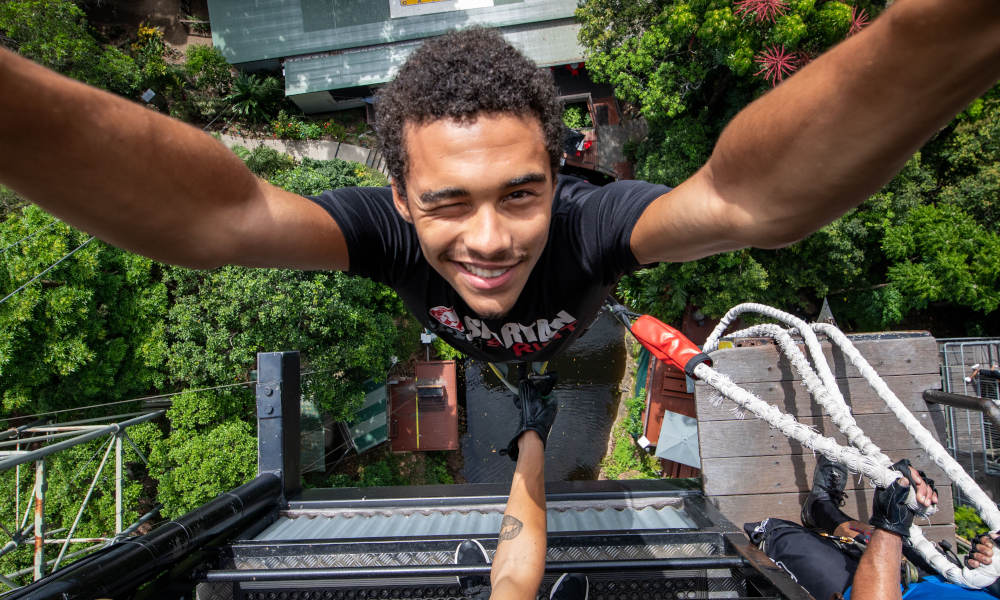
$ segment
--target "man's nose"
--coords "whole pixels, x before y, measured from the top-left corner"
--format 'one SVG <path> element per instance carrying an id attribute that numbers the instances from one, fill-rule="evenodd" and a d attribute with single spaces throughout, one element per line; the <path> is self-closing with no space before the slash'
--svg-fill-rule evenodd
<path id="1" fill-rule="evenodd" d="M 510 249 L 511 232 L 508 231 L 508 225 L 493 205 L 484 205 L 479 207 L 467 222 L 463 237 L 464 244 L 469 252 L 476 257 L 489 260 L 501 259 L 509 253 Z"/>

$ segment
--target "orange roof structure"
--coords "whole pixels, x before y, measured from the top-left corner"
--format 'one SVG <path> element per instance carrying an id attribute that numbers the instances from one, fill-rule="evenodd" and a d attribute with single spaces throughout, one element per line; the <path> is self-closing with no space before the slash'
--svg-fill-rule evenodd
<path id="1" fill-rule="evenodd" d="M 406 378 L 389 382 L 389 436 L 393 452 L 458 450 L 457 386 L 456 363 L 452 361 L 423 361 L 417 363 L 414 379 Z"/>

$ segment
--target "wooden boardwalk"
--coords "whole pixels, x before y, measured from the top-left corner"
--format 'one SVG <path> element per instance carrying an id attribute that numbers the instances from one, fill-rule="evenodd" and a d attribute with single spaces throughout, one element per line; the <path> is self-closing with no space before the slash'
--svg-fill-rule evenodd
<path id="1" fill-rule="evenodd" d="M 725 399 L 719 407 L 712 404 L 715 391 L 700 382 L 695 386 L 704 492 L 735 525 L 777 517 L 798 522 L 802 502 L 811 487 L 815 455 L 750 414 L 743 418 L 734 412 L 735 404 Z M 921 522 L 929 539 L 954 538 L 954 516 L 950 483 L 910 436 L 840 352 L 822 344 L 840 388 L 857 421 L 869 437 L 893 459 L 908 458 L 935 480 L 939 494 L 939 512 L 930 519 L 931 527 Z M 945 439 L 945 421 L 943 408 L 923 402 L 922 391 L 940 388 L 939 354 L 935 339 L 925 332 L 852 336 L 854 344 L 912 413 L 940 440 Z M 810 396 L 799 378 L 773 344 L 720 350 L 713 354 L 714 366 L 737 383 L 844 445 L 846 440 Z M 869 483 L 853 476 L 847 485 L 848 496 L 843 511 L 864 521 L 869 518 L 873 491 Z"/>

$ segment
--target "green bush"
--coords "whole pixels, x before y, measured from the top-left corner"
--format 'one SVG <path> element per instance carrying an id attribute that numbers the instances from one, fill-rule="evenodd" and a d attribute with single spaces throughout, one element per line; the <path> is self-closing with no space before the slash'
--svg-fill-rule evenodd
<path id="1" fill-rule="evenodd" d="M 608 479 L 620 479 L 626 472 L 632 472 L 632 479 L 655 479 L 659 477 L 659 464 L 655 456 L 647 454 L 637 446 L 622 424 L 615 426 L 613 437 L 613 449 L 610 456 L 606 456 L 602 462 L 602 470 Z"/>
<path id="2" fill-rule="evenodd" d="M 448 470 L 446 453 L 442 452 L 425 453 L 425 472 L 424 476 L 426 484 L 454 484 L 454 479 Z"/>
<path id="3" fill-rule="evenodd" d="M 186 51 L 185 71 L 197 88 L 210 90 L 222 94 L 227 94 L 233 82 L 232 68 L 226 60 L 219 49 L 211 46 L 196 44 L 190 44 Z"/>
<path id="4" fill-rule="evenodd" d="M 563 123 L 569 128 L 578 130 L 592 127 L 593 125 L 589 112 L 586 108 L 578 105 L 565 106 L 562 117 Z"/>
<path id="5" fill-rule="evenodd" d="M 642 419 L 646 404 L 646 390 L 643 388 L 637 391 L 635 396 L 625 400 L 627 411 L 624 427 L 627 433 L 635 440 L 643 434 L 643 428 Z"/>
<path id="6" fill-rule="evenodd" d="M 259 176 L 266 178 L 271 178 L 277 175 L 281 172 L 295 167 L 295 162 L 292 157 L 279 151 L 264 145 L 255 148 L 249 152 L 244 160 L 250 170 Z"/>
<path id="7" fill-rule="evenodd" d="M 440 337 L 437 337 L 433 340 L 432 345 L 433 349 L 439 360 L 460 360 L 465 359 L 466 355 L 443 341 Z"/>
<path id="8" fill-rule="evenodd" d="M 233 82 L 231 92 L 225 100 L 232 104 L 232 110 L 235 115 L 254 123 L 263 123 L 269 121 L 283 98 L 283 86 L 277 78 L 270 76 L 262 78 L 256 74 L 240 73 Z"/>
<path id="9" fill-rule="evenodd" d="M 954 516 L 956 528 L 956 534 L 972 542 L 977 537 L 986 533 L 989 529 L 973 507 L 965 505 L 957 505 L 954 509 Z"/>

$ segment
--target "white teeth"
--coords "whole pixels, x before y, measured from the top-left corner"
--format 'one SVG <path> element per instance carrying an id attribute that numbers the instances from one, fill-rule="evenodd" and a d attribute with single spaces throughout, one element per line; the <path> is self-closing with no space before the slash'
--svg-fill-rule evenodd
<path id="1" fill-rule="evenodd" d="M 493 269 L 482 269 L 469 264 L 462 264 L 468 271 L 477 276 L 485 278 L 494 278 L 504 274 L 509 270 L 509 268 Z"/>

